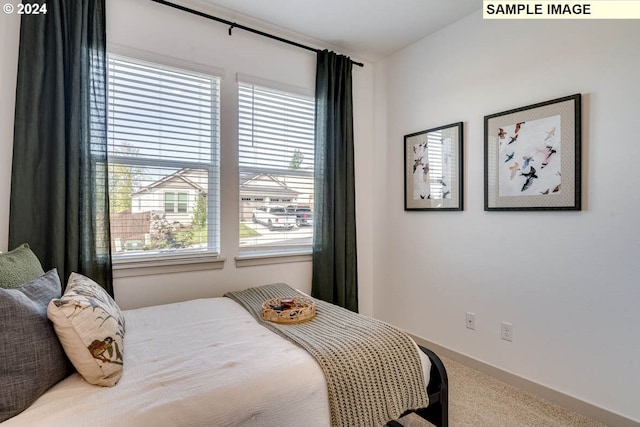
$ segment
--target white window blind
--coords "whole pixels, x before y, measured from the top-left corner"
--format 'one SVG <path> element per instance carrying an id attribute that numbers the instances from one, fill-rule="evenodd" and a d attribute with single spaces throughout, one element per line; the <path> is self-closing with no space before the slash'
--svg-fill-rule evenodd
<path id="1" fill-rule="evenodd" d="M 311 249 L 313 234 L 314 182 L 314 98 L 244 83 L 239 83 L 239 106 L 240 236 L 240 251 L 259 251 L 282 252 L 298 249 Z"/>
<path id="2" fill-rule="evenodd" d="M 111 55 L 108 59 L 108 161 L 112 252 L 115 260 L 136 257 L 162 257 L 204 252 L 218 253 L 219 234 L 219 78 Z"/>

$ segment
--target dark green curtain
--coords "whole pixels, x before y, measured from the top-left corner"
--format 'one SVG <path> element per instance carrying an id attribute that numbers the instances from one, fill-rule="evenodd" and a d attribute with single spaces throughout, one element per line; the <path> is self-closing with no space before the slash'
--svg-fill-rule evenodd
<path id="1" fill-rule="evenodd" d="M 312 290 L 313 296 L 357 312 L 358 306 L 354 167 L 352 77 L 352 63 L 350 58 L 324 50 L 317 54 L 316 93 L 315 156 L 314 228 Z"/>
<path id="2" fill-rule="evenodd" d="M 113 295 L 112 284 L 106 165 L 107 154 L 106 113 L 106 67 L 105 0 L 48 0 L 46 15 L 22 15 L 21 25 L 15 117 L 9 233 L 9 248 L 27 242 L 42 263 L 44 269 L 57 268 L 64 285 L 70 272 L 78 272 L 92 278 Z"/>

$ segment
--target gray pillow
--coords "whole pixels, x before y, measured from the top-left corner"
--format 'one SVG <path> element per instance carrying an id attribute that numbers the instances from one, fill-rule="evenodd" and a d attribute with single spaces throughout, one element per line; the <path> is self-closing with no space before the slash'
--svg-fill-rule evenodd
<path id="1" fill-rule="evenodd" d="M 52 324 L 47 317 L 47 307 L 50 301 L 61 296 L 61 286 L 57 270 L 53 269 L 42 276 L 15 289 L 0 289 L 0 422 L 12 417 L 23 411 L 48 389 L 71 373 L 71 366 L 57 337 Z"/>
<path id="2" fill-rule="evenodd" d="M 35 254 L 30 250 L 29 245 L 25 243 L 11 251 L 6 253 L 0 253 L 0 288 L 10 289 L 15 288 L 44 274 L 41 264 Z"/>

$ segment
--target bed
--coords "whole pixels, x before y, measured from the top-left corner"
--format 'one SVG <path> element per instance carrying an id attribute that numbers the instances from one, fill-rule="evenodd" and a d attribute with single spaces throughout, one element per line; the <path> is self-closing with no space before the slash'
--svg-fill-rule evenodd
<path id="1" fill-rule="evenodd" d="M 3 427 L 26 426 L 144 426 L 262 426 L 293 425 L 302 417 L 302 426 L 331 426 L 325 377 L 316 360 L 305 350 L 261 325 L 246 309 L 230 298 L 221 297 L 196 300 L 123 311 L 123 324 L 127 324 L 124 340 L 124 368 L 117 384 L 112 387 L 102 387 L 90 384 L 76 371 L 49 389 L 24 411 L 2 423 Z M 437 355 L 421 347 L 420 358 L 424 383 L 428 384 L 429 406 L 414 411 L 437 426 L 447 426 L 447 379 L 445 369 Z M 389 425 L 401 425 L 391 420 Z"/>

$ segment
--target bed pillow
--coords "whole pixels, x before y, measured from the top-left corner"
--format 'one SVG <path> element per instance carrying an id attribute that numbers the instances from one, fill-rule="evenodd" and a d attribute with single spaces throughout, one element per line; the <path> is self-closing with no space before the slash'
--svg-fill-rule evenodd
<path id="1" fill-rule="evenodd" d="M 61 288 L 58 272 L 54 269 L 42 276 L 14 289 L 0 289 L 0 422 L 16 415 L 25 409 L 47 390 L 72 372 L 71 366 L 57 337 L 52 324 L 47 317 L 47 307 L 52 298 L 60 298 Z"/>
<path id="2" fill-rule="evenodd" d="M 0 288 L 10 289 L 15 288 L 25 283 L 44 275 L 44 272 L 39 260 L 30 249 L 26 243 L 7 253 L 0 253 Z"/>
<path id="3" fill-rule="evenodd" d="M 54 324 L 54 328 L 67 355 L 77 370 L 88 383 L 103 386 L 114 386 L 122 376 L 123 366 L 124 318 L 118 306 L 102 287 L 90 279 L 77 273 L 71 273 L 65 293 L 61 298 L 52 300 L 49 304 L 47 312 L 49 318 Z"/>

